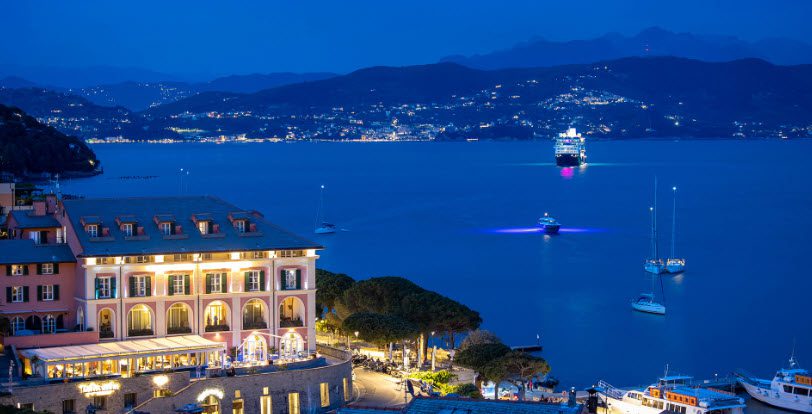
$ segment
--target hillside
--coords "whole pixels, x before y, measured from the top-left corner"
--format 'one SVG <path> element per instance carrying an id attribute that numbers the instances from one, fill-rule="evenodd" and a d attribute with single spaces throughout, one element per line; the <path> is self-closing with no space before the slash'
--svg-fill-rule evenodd
<path id="1" fill-rule="evenodd" d="M 450 56 L 441 60 L 445 62 L 452 62 L 475 68 L 492 70 L 506 68 L 551 66 L 571 64 L 579 64 L 630 57 L 673 56 L 717 62 L 749 58 L 759 58 L 776 64 L 785 65 L 812 63 L 812 45 L 788 39 L 766 39 L 754 42 L 750 42 L 729 36 L 714 36 L 672 32 L 658 27 L 651 27 L 633 36 L 626 36 L 611 33 L 593 39 L 564 41 L 556 41 L 537 39 L 522 43 L 506 49 L 470 56 Z"/>
<path id="2" fill-rule="evenodd" d="M 44 173 L 91 174 L 98 170 L 100 164 L 93 151 L 81 140 L 75 137 L 65 135 L 54 128 L 43 124 L 17 108 L 0 105 L 0 172 L 10 172 L 16 175 L 30 175 Z"/>

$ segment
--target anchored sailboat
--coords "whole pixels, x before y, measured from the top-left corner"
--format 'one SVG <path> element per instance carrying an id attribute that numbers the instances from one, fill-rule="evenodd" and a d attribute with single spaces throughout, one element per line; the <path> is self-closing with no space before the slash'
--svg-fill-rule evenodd
<path id="1" fill-rule="evenodd" d="M 676 222 L 676 192 L 677 188 L 676 186 L 672 188 L 674 194 L 673 199 L 672 228 L 671 233 L 671 248 L 670 255 L 666 262 L 666 268 L 669 273 L 679 273 L 684 271 L 686 262 L 684 258 L 677 258 L 675 254 L 675 244 Z"/>
<path id="2" fill-rule="evenodd" d="M 655 297 L 654 293 L 641 293 L 636 300 L 631 303 L 632 308 L 640 312 L 664 315 L 666 311 L 665 305 L 655 301 Z M 664 290 L 662 280 L 662 276 L 657 276 L 660 280 L 661 293 L 664 303 Z"/>
<path id="3" fill-rule="evenodd" d="M 657 238 L 657 221 L 656 217 L 657 213 L 657 179 L 655 176 L 654 187 L 654 206 L 650 208 L 651 216 L 651 257 L 645 262 L 644 269 L 648 272 L 655 274 L 660 274 L 666 272 L 666 266 L 662 259 L 659 258 Z"/>
<path id="4" fill-rule="evenodd" d="M 325 186 L 321 185 L 320 201 L 319 202 L 315 223 L 315 228 L 314 232 L 317 234 L 330 234 L 336 232 L 336 225 L 331 223 L 327 222 L 325 218 L 324 201 L 324 194 Z"/>

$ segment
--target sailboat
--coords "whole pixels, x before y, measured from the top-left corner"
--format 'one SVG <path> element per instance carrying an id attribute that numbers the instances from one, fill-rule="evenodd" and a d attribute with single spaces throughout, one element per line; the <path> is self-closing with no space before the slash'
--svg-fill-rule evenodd
<path id="1" fill-rule="evenodd" d="M 319 202 L 315 223 L 315 228 L 314 232 L 317 234 L 330 234 L 336 232 L 336 225 L 331 223 L 327 222 L 325 218 L 324 207 L 324 194 L 325 186 L 321 185 L 320 201 Z"/>
<path id="2" fill-rule="evenodd" d="M 686 261 L 682 258 L 677 258 L 675 254 L 675 244 L 676 222 L 676 194 L 677 186 L 672 188 L 674 195 L 672 220 L 671 241 L 671 248 L 670 255 L 666 262 L 666 268 L 669 273 L 679 273 L 684 271 Z"/>
<path id="3" fill-rule="evenodd" d="M 666 272 L 666 266 L 662 259 L 659 258 L 657 238 L 656 213 L 657 215 L 657 199 L 656 195 L 657 191 L 657 179 L 655 176 L 654 187 L 654 206 L 650 207 L 651 217 L 651 257 L 644 263 L 644 268 L 648 273 L 659 274 Z"/>
<path id="4" fill-rule="evenodd" d="M 666 311 L 665 305 L 655 301 L 655 297 L 654 293 L 641 293 L 636 300 L 631 303 L 632 308 L 640 312 L 664 315 Z M 657 276 L 660 280 L 661 292 L 664 302 L 664 291 L 662 283 L 662 276 Z"/>

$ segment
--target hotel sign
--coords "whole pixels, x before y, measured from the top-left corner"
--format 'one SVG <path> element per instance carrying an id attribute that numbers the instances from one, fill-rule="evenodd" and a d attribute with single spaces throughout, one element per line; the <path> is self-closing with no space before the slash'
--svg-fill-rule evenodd
<path id="1" fill-rule="evenodd" d="M 105 382 L 98 382 L 82 383 L 78 385 L 80 392 L 83 393 L 86 397 L 105 396 L 113 394 L 116 391 L 120 389 L 121 385 L 119 382 L 113 381 L 109 381 Z"/>

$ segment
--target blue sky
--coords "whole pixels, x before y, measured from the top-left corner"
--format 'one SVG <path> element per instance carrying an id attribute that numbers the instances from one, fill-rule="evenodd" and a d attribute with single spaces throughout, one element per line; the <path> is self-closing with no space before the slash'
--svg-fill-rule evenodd
<path id="1" fill-rule="evenodd" d="M 506 47 L 534 37 L 562 40 L 589 38 L 613 31 L 631 35 L 654 24 L 670 30 L 696 33 L 733 35 L 750 40 L 781 36 L 811 42 L 812 0 L 703 0 L 659 0 L 639 1 L 579 0 L 495 1 L 419 0 L 406 2 L 337 0 L 191 1 L 139 1 L 111 0 L 61 1 L 25 0 L 5 2 L 0 13 L 0 32 L 8 41 L 0 42 L 0 64 L 65 66 L 76 67 L 99 65 L 140 67 L 168 73 L 221 74 L 284 71 L 347 71 L 371 65 L 403 65 L 433 62 L 446 55 L 480 53 Z"/>

